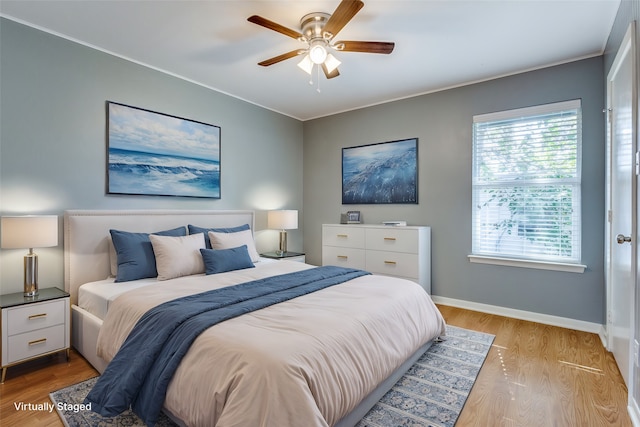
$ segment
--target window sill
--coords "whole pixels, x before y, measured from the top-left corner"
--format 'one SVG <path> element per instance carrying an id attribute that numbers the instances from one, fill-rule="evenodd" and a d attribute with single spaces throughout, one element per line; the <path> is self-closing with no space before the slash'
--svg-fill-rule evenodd
<path id="1" fill-rule="evenodd" d="M 539 269 L 579 273 L 583 273 L 587 267 L 586 265 L 554 262 L 537 261 L 517 259 L 474 255 L 469 255 L 468 257 L 470 262 L 475 263 L 498 265 L 507 266 Z"/>

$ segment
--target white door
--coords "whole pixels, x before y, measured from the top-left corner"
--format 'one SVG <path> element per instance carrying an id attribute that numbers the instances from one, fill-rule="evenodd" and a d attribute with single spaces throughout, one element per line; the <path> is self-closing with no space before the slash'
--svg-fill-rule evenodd
<path id="1" fill-rule="evenodd" d="M 607 334 L 609 348 L 614 355 L 620 371 L 628 387 L 631 388 L 630 377 L 632 370 L 632 323 L 634 319 L 636 239 L 636 200 L 635 143 L 632 137 L 632 93 L 633 51 L 631 47 L 635 33 L 631 27 L 615 59 L 607 80 L 607 120 L 609 167 L 608 175 L 609 202 L 607 242 L 608 293 L 607 304 Z"/>

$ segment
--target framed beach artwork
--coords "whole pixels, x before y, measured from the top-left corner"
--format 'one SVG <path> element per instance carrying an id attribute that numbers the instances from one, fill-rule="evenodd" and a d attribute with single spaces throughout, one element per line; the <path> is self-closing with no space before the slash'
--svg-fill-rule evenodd
<path id="1" fill-rule="evenodd" d="M 113 102 L 107 101 L 108 129 L 108 176 L 107 191 L 111 194 L 174 196 L 213 198 L 219 199 L 221 195 L 220 146 L 221 129 L 217 126 Z"/>
<path id="2" fill-rule="evenodd" d="M 342 204 L 418 204 L 418 138 L 408 139 L 346 148 L 342 148 Z"/>

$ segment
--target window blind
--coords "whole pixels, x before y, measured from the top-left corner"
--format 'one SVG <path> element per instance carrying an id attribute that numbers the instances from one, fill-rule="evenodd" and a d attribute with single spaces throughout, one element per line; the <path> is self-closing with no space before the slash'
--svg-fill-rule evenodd
<path id="1" fill-rule="evenodd" d="M 581 252 L 581 106 L 578 100 L 474 116 L 473 133 L 473 173 L 472 194 L 473 202 L 472 253 L 476 255 L 517 258 L 541 261 L 580 263 Z"/>

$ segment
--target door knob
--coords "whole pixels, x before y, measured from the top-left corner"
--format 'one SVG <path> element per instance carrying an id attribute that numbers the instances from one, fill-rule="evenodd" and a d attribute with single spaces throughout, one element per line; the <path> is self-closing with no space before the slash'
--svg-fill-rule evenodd
<path id="1" fill-rule="evenodd" d="M 619 234 L 616 236 L 616 240 L 618 244 L 622 244 L 626 242 L 631 242 L 631 240 L 632 240 L 630 236 L 624 236 L 623 234 Z"/>

